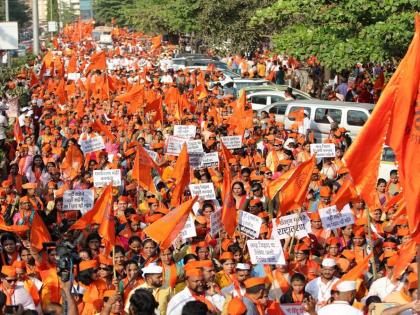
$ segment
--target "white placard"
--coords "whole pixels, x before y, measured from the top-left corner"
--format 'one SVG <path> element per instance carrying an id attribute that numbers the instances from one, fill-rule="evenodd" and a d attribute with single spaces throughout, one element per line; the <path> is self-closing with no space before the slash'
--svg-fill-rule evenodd
<path id="1" fill-rule="evenodd" d="M 285 259 L 280 240 L 248 240 L 247 243 L 248 249 L 250 256 L 252 264 L 262 264 L 285 265 Z"/>
<path id="2" fill-rule="evenodd" d="M 207 200 L 211 200 L 216 199 L 216 196 L 213 183 L 204 183 L 200 184 L 190 184 L 189 187 L 191 194 L 192 198 L 198 195 L 200 199 Z"/>
<path id="3" fill-rule="evenodd" d="M 221 137 L 221 140 L 227 149 L 237 149 L 242 147 L 242 136 L 223 136 L 225 137 Z"/>
<path id="4" fill-rule="evenodd" d="M 75 81 L 79 80 L 81 76 L 80 73 L 68 73 L 67 76 L 67 80 L 70 81 Z"/>
<path id="5" fill-rule="evenodd" d="M 250 213 L 243 211 L 239 211 L 238 227 L 240 232 L 244 234 L 253 239 L 258 237 L 260 233 L 261 226 L 263 221 L 262 218 L 259 217 Z"/>
<path id="6" fill-rule="evenodd" d="M 197 236 L 194 221 L 194 220 L 191 214 L 190 214 L 183 229 L 181 230 L 180 235 L 183 240 L 185 240 L 189 238 Z"/>
<path id="7" fill-rule="evenodd" d="M 174 155 L 178 156 L 180 154 L 183 144 L 186 143 L 188 153 L 203 153 L 204 151 L 203 147 L 202 142 L 201 140 L 189 140 L 185 138 L 182 138 L 173 136 L 169 136 L 166 145 L 166 154 L 170 155 Z"/>
<path id="8" fill-rule="evenodd" d="M 285 315 L 302 315 L 306 313 L 307 314 L 304 308 L 303 304 L 280 304 L 280 307 L 284 314 Z"/>
<path id="9" fill-rule="evenodd" d="M 1 22 L 0 25 L 0 50 L 17 50 L 18 48 L 18 23 L 16 22 Z"/>
<path id="10" fill-rule="evenodd" d="M 113 43 L 112 36 L 109 34 L 101 34 L 100 37 L 99 42 L 105 44 L 111 44 Z"/>
<path id="11" fill-rule="evenodd" d="M 152 159 L 153 159 L 156 163 L 158 159 L 158 155 L 157 152 L 144 148 L 145 150 Z"/>
<path id="12" fill-rule="evenodd" d="M 194 139 L 196 134 L 196 126 L 194 125 L 175 125 L 173 135 L 179 137 L 189 139 Z"/>
<path id="13" fill-rule="evenodd" d="M 48 21 L 48 32 L 56 32 L 58 28 L 57 25 L 58 25 L 56 21 Z"/>
<path id="14" fill-rule="evenodd" d="M 86 190 L 68 190 L 64 191 L 63 200 L 63 211 L 72 210 L 80 210 L 83 214 L 92 209 L 94 202 L 94 195 L 93 190 L 88 189 Z"/>
<path id="15" fill-rule="evenodd" d="M 338 211 L 336 205 L 319 209 L 319 214 L 322 222 L 323 228 L 327 230 L 331 230 L 352 224 L 354 224 L 354 216 L 348 204 L 342 209 L 341 213 Z"/>
<path id="16" fill-rule="evenodd" d="M 221 209 L 219 209 L 210 214 L 210 234 L 212 237 L 216 237 L 219 232 L 222 228 L 221 213 Z"/>
<path id="17" fill-rule="evenodd" d="M 310 151 L 311 155 L 314 155 L 316 153 L 317 158 L 324 158 L 335 157 L 335 145 L 331 143 L 326 144 L 322 143 L 318 143 L 316 144 L 310 144 Z"/>
<path id="18" fill-rule="evenodd" d="M 196 169 L 200 168 L 201 166 L 201 162 L 204 155 L 203 153 L 189 153 L 189 163 L 191 168 Z"/>
<path id="19" fill-rule="evenodd" d="M 96 136 L 94 137 L 86 140 L 82 140 L 80 144 L 81 145 L 81 149 L 83 152 L 85 154 L 93 152 L 98 151 L 105 149 L 104 141 L 102 137 L 100 136 Z"/>
<path id="20" fill-rule="evenodd" d="M 218 167 L 219 165 L 219 159 L 218 152 L 211 152 L 209 153 L 205 153 L 202 158 L 201 161 L 200 167 Z"/>
<path id="21" fill-rule="evenodd" d="M 277 225 L 277 219 L 273 219 L 273 228 L 272 239 L 286 239 L 294 236 L 300 239 L 307 236 L 312 231 L 311 228 L 310 220 L 306 213 L 301 213 L 299 220 L 297 214 L 293 214 L 285 216 L 279 217 L 279 222 Z M 298 224 L 296 224 L 297 220 L 298 220 Z M 294 233 L 296 227 L 296 231 L 294 235 Z"/>
<path id="22" fill-rule="evenodd" d="M 187 149 L 188 153 L 203 153 L 204 151 L 203 147 L 202 142 L 201 140 L 189 140 L 185 143 L 187 144 Z"/>
<path id="23" fill-rule="evenodd" d="M 109 170 L 93 170 L 94 187 L 103 187 L 107 185 L 108 185 L 111 181 L 113 186 L 121 186 L 121 170 L 119 169 L 113 169 Z"/>

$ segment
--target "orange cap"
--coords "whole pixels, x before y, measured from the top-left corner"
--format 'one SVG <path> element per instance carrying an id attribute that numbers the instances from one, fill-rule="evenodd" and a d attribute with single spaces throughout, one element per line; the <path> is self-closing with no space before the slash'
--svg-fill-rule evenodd
<path id="1" fill-rule="evenodd" d="M 23 185 L 22 184 L 22 188 L 27 189 L 35 189 L 37 188 L 37 184 L 35 183 L 27 183 Z"/>
<path id="2" fill-rule="evenodd" d="M 96 260 L 89 260 L 85 261 L 82 261 L 79 265 L 79 271 L 83 271 L 89 269 L 94 269 L 98 267 L 98 261 Z"/>
<path id="3" fill-rule="evenodd" d="M 133 214 L 129 216 L 129 220 L 134 223 L 142 222 L 141 221 L 142 219 L 140 215 L 136 214 Z"/>
<path id="4" fill-rule="evenodd" d="M 3 265 L 1 269 L 1 273 L 9 277 L 16 277 L 16 268 L 12 266 Z"/>
<path id="5" fill-rule="evenodd" d="M 226 239 L 222 241 L 221 246 L 221 247 L 223 251 L 227 251 L 229 246 L 233 244 L 233 241 L 229 239 Z"/>
<path id="6" fill-rule="evenodd" d="M 360 228 L 356 228 L 354 231 L 354 236 L 363 237 L 365 236 L 365 232 L 364 227 L 358 227 Z"/>
<path id="7" fill-rule="evenodd" d="M 193 276 L 198 277 L 203 276 L 203 271 L 202 273 L 201 269 L 194 268 L 192 269 L 186 270 L 185 275 L 187 276 L 185 277 L 189 277 Z"/>
<path id="8" fill-rule="evenodd" d="M 309 214 L 310 220 L 315 221 L 319 221 L 321 220 L 320 217 L 319 213 L 317 212 L 313 212 Z"/>
<path id="9" fill-rule="evenodd" d="M 104 256 L 105 255 L 99 255 L 99 263 L 105 265 L 111 266 L 113 265 L 113 261 L 112 258 Z"/>
<path id="10" fill-rule="evenodd" d="M 323 197 L 330 197 L 331 195 L 331 189 L 327 186 L 322 186 L 320 189 L 320 196 Z"/>
<path id="11" fill-rule="evenodd" d="M 15 268 L 24 269 L 26 269 L 26 263 L 23 261 L 19 261 L 15 260 L 17 261 L 13 262 L 12 266 Z"/>
<path id="12" fill-rule="evenodd" d="M 241 299 L 236 297 L 237 298 L 233 298 L 229 303 L 227 309 L 229 315 L 243 315 L 247 310 L 246 306 L 242 301 Z"/>
<path id="13" fill-rule="evenodd" d="M 189 261 L 184 267 L 184 269 L 185 271 L 193 269 L 201 268 L 200 263 L 201 262 L 197 261 L 193 260 L 195 261 Z"/>
<path id="14" fill-rule="evenodd" d="M 260 285 L 265 285 L 265 284 L 267 281 L 268 280 L 264 277 L 252 277 L 254 278 L 249 278 L 244 281 L 245 288 L 251 288 Z"/>
<path id="15" fill-rule="evenodd" d="M 213 262 L 210 260 L 200 260 L 202 261 L 198 261 L 197 265 L 201 268 L 209 268 L 213 267 Z"/>
<path id="16" fill-rule="evenodd" d="M 229 252 L 224 252 L 220 255 L 219 260 L 233 260 L 234 258 L 234 257 L 233 253 Z"/>
<path id="17" fill-rule="evenodd" d="M 28 196 L 25 196 L 19 199 L 19 203 L 26 203 L 30 202 L 30 200 Z"/>
<path id="18" fill-rule="evenodd" d="M 205 248 L 209 247 L 209 244 L 205 241 L 201 241 L 197 243 L 196 246 L 198 248 Z"/>
<path id="19" fill-rule="evenodd" d="M 295 251 L 308 251 L 311 249 L 307 246 L 309 245 L 303 244 L 297 244 L 295 247 Z"/>

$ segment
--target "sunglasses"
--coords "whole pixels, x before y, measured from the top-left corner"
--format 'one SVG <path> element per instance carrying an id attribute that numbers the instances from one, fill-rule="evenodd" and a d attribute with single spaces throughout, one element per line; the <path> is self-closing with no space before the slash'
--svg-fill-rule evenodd
<path id="1" fill-rule="evenodd" d="M 110 271 L 110 268 L 106 267 L 99 267 L 98 270 Z"/>
<path id="2" fill-rule="evenodd" d="M 15 279 L 6 279 L 5 277 L 5 280 L 9 283 L 15 283 L 18 281 L 15 277 Z"/>

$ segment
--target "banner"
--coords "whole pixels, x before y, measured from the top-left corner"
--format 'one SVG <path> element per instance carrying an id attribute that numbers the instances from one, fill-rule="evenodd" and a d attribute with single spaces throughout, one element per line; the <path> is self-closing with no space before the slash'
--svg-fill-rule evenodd
<path id="1" fill-rule="evenodd" d="M 194 125 L 175 125 L 173 135 L 179 137 L 189 139 L 194 139 L 196 134 L 196 126 Z"/>
<path id="2" fill-rule="evenodd" d="M 354 224 L 354 216 L 348 204 L 342 209 L 340 213 L 335 205 L 328 207 L 322 208 L 318 210 L 322 223 L 323 228 L 327 230 L 331 230 L 335 229 L 352 224 Z"/>
<path id="3" fill-rule="evenodd" d="M 294 214 L 283 216 L 278 219 L 273 219 L 273 228 L 272 239 L 286 239 L 294 236 L 300 239 L 309 235 L 307 234 L 312 232 L 311 227 L 310 220 L 306 213 L 301 213 L 300 218 L 298 218 L 298 214 Z"/>
<path id="4" fill-rule="evenodd" d="M 206 200 L 211 200 L 216 199 L 216 196 L 213 183 L 204 183 L 202 184 L 190 184 L 189 187 L 191 194 L 192 197 L 195 197 L 197 194 L 201 199 Z"/>
<path id="5" fill-rule="evenodd" d="M 121 186 L 121 170 L 119 169 L 113 169 L 109 170 L 93 170 L 94 187 L 103 187 L 107 185 L 108 185 L 111 181 L 113 186 Z"/>
<path id="6" fill-rule="evenodd" d="M 248 240 L 247 243 L 248 249 L 250 256 L 252 264 L 270 264 L 279 265 L 277 264 L 284 265 L 285 263 L 285 259 L 281 244 L 279 240 Z"/>
<path id="7" fill-rule="evenodd" d="M 259 217 L 247 212 L 243 211 L 239 211 L 238 227 L 240 232 L 244 234 L 253 239 L 258 237 L 260 232 L 261 227 L 263 220 Z"/>
<path id="8" fill-rule="evenodd" d="M 101 136 L 95 136 L 95 137 L 85 140 L 81 140 L 81 149 L 83 152 L 85 154 L 93 152 L 98 151 L 105 149 L 105 147 L 103 139 Z"/>
<path id="9" fill-rule="evenodd" d="M 221 137 L 221 140 L 228 150 L 229 149 L 237 149 L 242 147 L 242 137 L 240 136 L 223 136 L 225 137 Z"/>
<path id="10" fill-rule="evenodd" d="M 334 158 L 335 156 L 335 145 L 331 143 L 326 144 L 322 143 L 318 143 L 316 144 L 310 144 L 310 151 L 311 155 L 317 154 L 316 157 L 319 158 Z"/>
<path id="11" fill-rule="evenodd" d="M 197 236 L 194 221 L 194 220 L 191 214 L 190 214 L 183 229 L 181 230 L 180 235 L 183 240 L 185 240 L 189 238 Z"/>
<path id="12" fill-rule="evenodd" d="M 214 211 L 210 216 L 210 234 L 212 237 L 216 237 L 219 232 L 222 228 L 221 213 L 221 209 Z"/>
<path id="13" fill-rule="evenodd" d="M 285 315 L 302 315 L 306 313 L 307 314 L 304 308 L 303 304 L 280 304 L 280 307 L 284 314 Z M 337 315 L 339 315 L 338 313 Z"/>
<path id="14" fill-rule="evenodd" d="M 93 190 L 89 189 L 85 190 L 68 190 L 64 191 L 63 200 L 63 211 L 74 210 L 80 210 L 83 214 L 92 209 L 94 202 L 94 195 Z"/>
<path id="15" fill-rule="evenodd" d="M 218 152 L 209 152 L 211 153 L 206 153 L 202 156 L 200 168 L 201 167 L 205 168 L 210 167 L 218 167 L 219 165 L 219 159 Z"/>

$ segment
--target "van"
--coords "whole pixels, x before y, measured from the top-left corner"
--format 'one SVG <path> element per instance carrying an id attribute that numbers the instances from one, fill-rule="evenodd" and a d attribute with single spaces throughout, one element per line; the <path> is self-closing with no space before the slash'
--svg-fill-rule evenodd
<path id="1" fill-rule="evenodd" d="M 314 132 L 314 135 L 317 142 L 321 142 L 327 138 L 330 131 L 331 119 L 336 122 L 339 126 L 348 130 L 349 136 L 354 140 L 368 119 L 374 107 L 374 104 L 333 101 L 313 100 L 305 100 L 301 101 L 297 100 L 288 103 L 284 117 L 285 128 L 289 130 L 295 119 L 289 116 L 289 114 L 302 108 L 308 112 L 311 123 L 311 128 Z"/>

